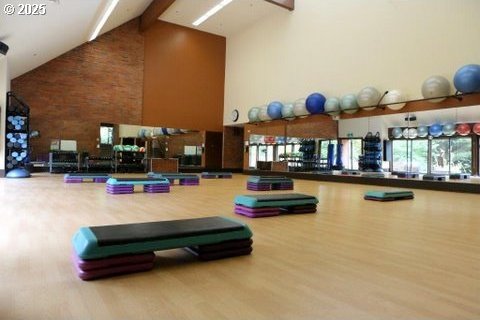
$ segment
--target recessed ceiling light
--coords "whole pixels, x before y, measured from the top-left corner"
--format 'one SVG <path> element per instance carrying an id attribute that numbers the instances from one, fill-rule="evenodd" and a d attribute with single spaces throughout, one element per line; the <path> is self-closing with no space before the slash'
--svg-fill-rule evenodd
<path id="1" fill-rule="evenodd" d="M 194 26 L 198 26 L 209 18 L 215 14 L 220 10 L 234 0 L 223 0 L 209 10 L 207 12 L 192 23 Z"/>
<path id="2" fill-rule="evenodd" d="M 98 35 L 100 31 L 113 11 L 117 4 L 118 4 L 119 0 L 110 0 L 110 2 L 108 5 L 101 18 L 98 22 L 94 30 L 89 39 L 89 41 L 93 41 Z"/>

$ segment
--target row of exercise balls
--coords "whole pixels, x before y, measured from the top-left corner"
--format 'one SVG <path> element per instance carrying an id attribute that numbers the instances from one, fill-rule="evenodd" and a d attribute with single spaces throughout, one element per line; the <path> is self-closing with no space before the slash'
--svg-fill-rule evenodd
<path id="1" fill-rule="evenodd" d="M 416 128 L 407 128 L 403 129 L 398 127 L 392 129 L 392 136 L 397 139 L 402 137 L 410 139 L 413 139 L 418 137 L 423 138 L 427 137 L 429 135 L 433 137 L 440 137 L 441 135 L 448 136 L 452 136 L 456 133 L 461 136 L 465 136 L 469 134 L 473 131 L 475 134 L 480 135 L 480 123 L 473 124 L 473 130 L 468 123 L 464 123 L 456 125 L 452 122 L 448 122 L 443 125 L 437 123 L 430 126 L 420 126 Z"/>
<path id="2" fill-rule="evenodd" d="M 140 138 L 148 138 L 157 136 L 168 135 L 174 135 L 179 134 L 186 133 L 189 131 L 185 129 L 166 128 L 162 127 L 158 127 L 158 128 L 149 129 L 143 128 L 141 128 L 138 132 L 137 136 Z"/>

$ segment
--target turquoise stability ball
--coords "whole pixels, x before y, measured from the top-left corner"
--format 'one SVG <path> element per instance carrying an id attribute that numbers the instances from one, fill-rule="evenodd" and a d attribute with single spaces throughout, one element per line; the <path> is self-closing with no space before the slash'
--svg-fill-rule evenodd
<path id="1" fill-rule="evenodd" d="M 268 114 L 267 106 L 261 106 L 260 109 L 258 116 L 260 121 L 268 121 L 272 120 L 271 118 Z"/>
<path id="2" fill-rule="evenodd" d="M 326 99 L 325 96 L 319 93 L 312 93 L 307 97 L 306 101 L 306 105 L 307 111 L 311 114 L 316 114 L 323 113 L 324 111 L 324 107 Z"/>
<path id="3" fill-rule="evenodd" d="M 293 111 L 296 117 L 304 117 L 308 115 L 308 111 L 306 108 L 306 100 L 304 99 L 299 99 L 294 102 L 294 107 Z"/>
<path id="4" fill-rule="evenodd" d="M 402 128 L 398 127 L 396 127 L 392 129 L 392 134 L 393 138 L 396 138 L 397 139 L 402 137 L 403 136 L 403 132 Z"/>
<path id="5" fill-rule="evenodd" d="M 249 122 L 256 122 L 260 121 L 259 116 L 260 108 L 258 107 L 253 107 L 249 109 L 248 116 Z"/>
<path id="6" fill-rule="evenodd" d="M 446 99 L 444 96 L 450 95 L 450 90 L 451 90 L 449 81 L 445 77 L 441 76 L 432 76 L 426 79 L 422 85 L 422 89 L 421 89 L 423 97 L 427 99 L 430 99 L 429 102 L 440 102 Z M 444 98 L 437 98 L 442 97 Z"/>
<path id="7" fill-rule="evenodd" d="M 293 103 L 285 103 L 282 107 L 281 111 L 282 115 L 283 118 L 287 119 L 291 119 L 295 118 L 294 110 L 294 106 Z"/>
<path id="8" fill-rule="evenodd" d="M 462 67 L 455 73 L 453 81 L 455 88 L 459 91 L 463 93 L 469 93 L 480 92 L 480 65 L 474 64 L 470 64 Z"/>
<path id="9" fill-rule="evenodd" d="M 340 102 L 340 107 L 343 112 L 351 114 L 357 112 L 358 108 L 357 99 L 355 94 L 348 94 L 344 96 L 343 96 Z"/>
<path id="10" fill-rule="evenodd" d="M 335 97 L 331 97 L 326 100 L 324 107 L 324 111 L 330 115 L 334 116 L 335 115 L 339 115 L 341 110 L 340 107 L 340 101 L 339 99 Z"/>
<path id="11" fill-rule="evenodd" d="M 429 129 L 429 134 L 433 137 L 437 137 L 441 136 L 443 132 L 442 129 L 442 125 L 436 123 L 432 125 L 431 125 Z"/>
<path id="12" fill-rule="evenodd" d="M 270 103 L 267 108 L 267 112 L 270 118 L 273 119 L 281 119 L 282 117 L 282 112 L 281 112 L 283 105 L 281 102 L 277 101 L 274 101 Z"/>
<path id="13" fill-rule="evenodd" d="M 429 129 L 428 126 L 427 126 L 422 125 L 417 128 L 417 133 L 418 137 L 423 138 L 427 137 L 429 133 Z"/>
<path id="14" fill-rule="evenodd" d="M 456 125 L 452 122 L 448 122 L 443 125 L 442 130 L 443 135 L 448 136 L 452 136 L 455 134 L 456 130 Z"/>
<path id="15" fill-rule="evenodd" d="M 360 108 L 361 108 L 368 111 L 374 110 L 376 105 L 379 104 L 381 96 L 380 92 L 375 88 L 373 87 L 364 87 L 357 95 L 357 102 Z"/>

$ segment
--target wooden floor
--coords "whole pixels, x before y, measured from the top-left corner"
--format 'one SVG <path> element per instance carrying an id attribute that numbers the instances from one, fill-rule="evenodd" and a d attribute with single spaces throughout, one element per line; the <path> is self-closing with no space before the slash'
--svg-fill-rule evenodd
<path id="1" fill-rule="evenodd" d="M 39 175 L 29 179 L 0 179 L 0 319 L 356 319 L 480 319 L 480 199 L 479 195 L 415 190 L 415 200 L 384 203 L 362 200 L 364 191 L 378 187 L 295 180 L 295 191 L 315 195 L 320 200 L 318 213 L 254 219 L 235 216 L 232 203 L 235 195 L 255 192 L 245 190 L 247 176 L 235 175 L 233 179 L 217 180 L 201 180 L 201 186 L 173 186 L 170 194 L 145 194 L 139 190 L 133 195 L 106 195 L 104 184 L 64 184 L 61 175 Z M 80 226 L 178 219 L 214 215 L 235 217 L 248 223 L 254 234 L 253 255 L 208 262 L 198 262 L 182 249 L 157 253 L 156 266 L 153 271 L 88 282 L 77 279 L 71 260 L 72 250 L 71 237 Z"/>

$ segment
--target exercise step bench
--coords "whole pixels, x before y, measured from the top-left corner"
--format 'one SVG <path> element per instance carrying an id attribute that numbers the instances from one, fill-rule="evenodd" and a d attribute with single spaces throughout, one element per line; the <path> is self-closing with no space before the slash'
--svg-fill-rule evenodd
<path id="1" fill-rule="evenodd" d="M 96 183 L 105 183 L 111 176 L 110 174 L 106 173 L 68 173 L 64 175 L 64 182 L 67 183 L 82 183 L 84 180 L 89 179 Z"/>
<path id="2" fill-rule="evenodd" d="M 247 190 L 258 191 L 283 190 L 293 190 L 294 186 L 293 180 L 289 178 L 282 176 L 250 176 L 247 181 Z"/>
<path id="3" fill-rule="evenodd" d="M 169 180 L 171 185 L 174 185 L 175 180 L 178 180 L 178 184 L 181 185 L 199 185 L 199 183 L 200 179 L 199 179 L 198 175 L 193 174 L 175 173 L 159 173 L 151 172 L 146 175 L 150 178 L 165 178 Z"/>
<path id="4" fill-rule="evenodd" d="M 447 180 L 447 176 L 446 175 L 438 174 L 424 174 L 422 178 L 423 180 L 432 181 L 445 181 Z"/>
<path id="5" fill-rule="evenodd" d="M 236 196 L 234 201 L 235 205 L 235 213 L 241 215 L 253 218 L 276 216 L 283 214 L 315 213 L 318 200 L 316 197 L 304 194 L 290 193 L 288 194 L 251 195 L 244 195 Z"/>
<path id="6" fill-rule="evenodd" d="M 74 250 L 73 259 L 78 276 L 83 280 L 87 280 L 114 275 L 151 270 L 154 265 L 155 256 L 154 251 L 184 248 L 193 253 L 201 260 L 211 260 L 251 254 L 252 250 L 252 233 L 247 225 L 229 218 L 215 216 L 210 217 L 190 219 L 114 225 L 85 227 L 81 227 L 74 235 L 72 241 Z"/>
<path id="7" fill-rule="evenodd" d="M 205 179 L 228 178 L 232 178 L 232 173 L 230 172 L 202 172 L 201 175 L 202 178 Z"/>
<path id="8" fill-rule="evenodd" d="M 367 200 L 381 201 L 383 202 L 388 201 L 403 200 L 414 199 L 414 193 L 411 191 L 367 191 L 364 196 L 364 199 Z"/>
<path id="9" fill-rule="evenodd" d="M 106 189 L 107 193 L 114 194 L 129 194 L 134 193 L 134 185 L 143 185 L 143 191 L 149 193 L 166 193 L 170 192 L 170 183 L 168 179 L 164 178 L 108 178 L 106 185 Z"/>
<path id="10" fill-rule="evenodd" d="M 449 178 L 451 179 L 449 180 L 465 180 L 470 179 L 470 174 L 462 173 L 456 173 L 454 174 L 450 174 Z"/>

